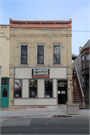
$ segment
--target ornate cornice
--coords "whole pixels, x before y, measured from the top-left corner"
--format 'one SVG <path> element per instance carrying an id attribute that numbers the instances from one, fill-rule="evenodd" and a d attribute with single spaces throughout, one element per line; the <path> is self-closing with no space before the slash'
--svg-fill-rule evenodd
<path id="1" fill-rule="evenodd" d="M 24 21 L 12 20 L 12 18 L 10 18 L 10 28 L 71 28 L 72 26 L 71 27 L 72 21 L 72 19 L 70 19 L 67 21 Z"/>

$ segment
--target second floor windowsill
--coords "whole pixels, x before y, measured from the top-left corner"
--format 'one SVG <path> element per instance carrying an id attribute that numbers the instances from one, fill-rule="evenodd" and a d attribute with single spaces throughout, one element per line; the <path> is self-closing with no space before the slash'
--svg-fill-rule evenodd
<path id="1" fill-rule="evenodd" d="M 21 64 L 18 66 L 29 66 L 29 64 Z"/>
<path id="2" fill-rule="evenodd" d="M 63 66 L 60 64 L 54 64 L 51 66 Z"/>
<path id="3" fill-rule="evenodd" d="M 37 64 L 34 66 L 45 66 L 45 64 Z"/>

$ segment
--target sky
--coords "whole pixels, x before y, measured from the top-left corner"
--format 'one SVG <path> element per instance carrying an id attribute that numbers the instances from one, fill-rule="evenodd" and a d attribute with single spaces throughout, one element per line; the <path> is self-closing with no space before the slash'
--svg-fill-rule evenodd
<path id="1" fill-rule="evenodd" d="M 80 45 L 82 48 L 87 42 L 90 38 L 90 0 L 0 0 L 0 24 L 4 25 L 5 24 L 9 25 L 9 18 L 11 18 L 14 20 L 51 20 L 69 20 L 69 18 L 72 18 L 72 54 L 78 55 L 79 53 L 79 49 Z"/>

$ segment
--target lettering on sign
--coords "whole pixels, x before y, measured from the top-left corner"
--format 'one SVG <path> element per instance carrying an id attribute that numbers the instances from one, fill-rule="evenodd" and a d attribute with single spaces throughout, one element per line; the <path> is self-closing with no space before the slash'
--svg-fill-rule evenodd
<path id="1" fill-rule="evenodd" d="M 50 69 L 32 69 L 32 77 L 50 77 L 49 70 Z"/>

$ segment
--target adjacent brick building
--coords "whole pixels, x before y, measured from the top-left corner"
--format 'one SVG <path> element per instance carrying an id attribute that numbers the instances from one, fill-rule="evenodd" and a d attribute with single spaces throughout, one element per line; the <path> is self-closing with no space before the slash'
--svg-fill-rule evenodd
<path id="1" fill-rule="evenodd" d="M 83 89 L 85 102 L 85 107 L 88 108 L 89 108 L 89 80 L 90 82 L 89 77 L 89 68 L 90 64 L 89 66 L 90 56 L 90 51 L 89 53 L 90 49 L 89 51 L 90 47 L 90 39 L 89 39 L 86 44 L 82 47 L 79 47 L 79 54 L 75 60 L 74 61 L 72 65 L 73 69 L 76 68 L 77 68 L 77 69 L 79 76 L 81 84 Z"/>
<path id="2" fill-rule="evenodd" d="M 10 40 L 10 32 L 9 34 L 10 30 L 10 26 L 8 25 L 0 25 L 0 106 L 3 107 L 8 107 L 9 102 L 8 98 L 9 100 L 9 84 L 8 82 L 7 85 L 5 85 L 6 81 L 7 79 L 9 83 L 9 51 L 11 50 L 9 50 Z"/>

